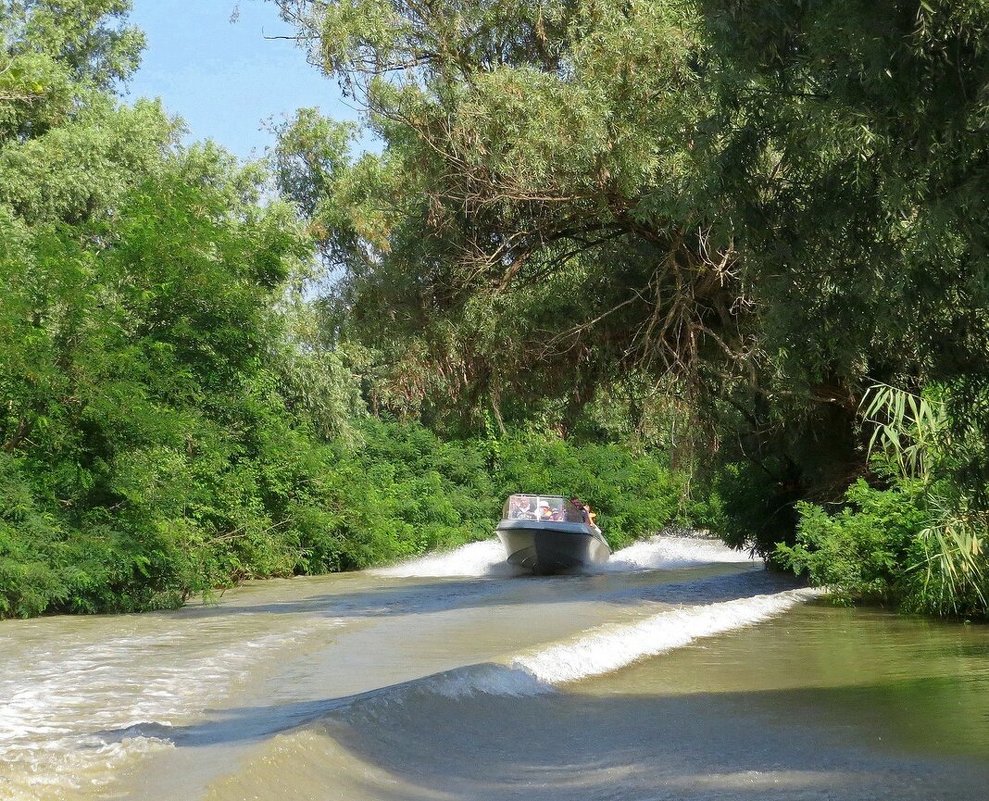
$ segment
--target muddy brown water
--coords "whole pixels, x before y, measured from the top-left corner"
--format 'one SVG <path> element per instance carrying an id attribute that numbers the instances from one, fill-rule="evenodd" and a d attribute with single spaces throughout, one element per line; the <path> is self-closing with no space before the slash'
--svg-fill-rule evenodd
<path id="1" fill-rule="evenodd" d="M 440 801 L 659 799 L 977 801 L 989 798 L 989 628 L 920 620 L 869 610 L 839 609 L 719 544 L 698 538 L 658 537 L 615 554 L 607 569 L 597 574 L 536 578 L 511 575 L 495 540 L 377 572 L 261 582 L 225 593 L 214 606 L 194 604 L 176 612 L 106 617 L 58 617 L 0 623 L 0 797 L 6 801 L 321 799 Z"/>

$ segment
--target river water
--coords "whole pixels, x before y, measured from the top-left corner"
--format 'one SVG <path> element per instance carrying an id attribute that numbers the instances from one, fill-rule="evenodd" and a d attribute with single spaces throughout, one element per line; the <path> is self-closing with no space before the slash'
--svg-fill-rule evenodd
<path id="1" fill-rule="evenodd" d="M 380 571 L 260 582 L 225 593 L 215 606 L 191 605 L 175 612 L 109 617 L 58 617 L 0 623 L 0 797 L 6 801 L 329 799 L 384 801 L 652 799 L 978 801 L 989 798 L 989 630 L 985 627 L 937 623 L 870 611 L 837 609 L 750 560 L 707 539 L 661 536 L 616 553 L 605 570 L 591 576 L 513 577 L 496 540 Z"/>

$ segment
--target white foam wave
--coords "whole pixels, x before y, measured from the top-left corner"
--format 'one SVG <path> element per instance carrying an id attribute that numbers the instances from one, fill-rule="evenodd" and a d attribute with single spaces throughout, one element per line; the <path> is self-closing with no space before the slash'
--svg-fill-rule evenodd
<path id="1" fill-rule="evenodd" d="M 768 595 L 760 595 L 695 607 L 686 607 L 669 610 L 630 624 L 605 626 L 586 632 L 574 639 L 518 655 L 505 664 L 487 663 L 459 668 L 391 688 L 385 693 L 374 693 L 368 700 L 372 703 L 406 703 L 410 697 L 432 694 L 455 699 L 484 695 L 515 697 L 529 697 L 557 692 L 559 687 L 575 681 L 612 672 L 642 659 L 686 646 L 697 640 L 760 623 L 820 594 L 818 589 L 799 589 Z"/>
<path id="2" fill-rule="evenodd" d="M 696 640 L 762 622 L 820 594 L 819 590 L 799 589 L 768 595 L 761 595 L 696 607 L 682 608 L 664 612 L 634 623 L 596 629 L 576 639 L 515 658 L 510 667 L 523 669 L 541 682 L 556 685 L 612 672 L 645 657 L 652 656 L 687 645 Z"/>
<path id="3" fill-rule="evenodd" d="M 600 567 L 600 572 L 621 572 L 715 563 L 748 563 L 754 561 L 748 552 L 731 549 L 715 538 L 672 536 L 660 534 L 616 552 L 606 564 Z M 512 576 L 515 570 L 507 564 L 503 545 L 496 538 L 464 545 L 450 551 L 432 554 L 368 572 L 379 576 L 400 577 Z"/>
<path id="4" fill-rule="evenodd" d="M 518 697 L 527 697 L 554 692 L 555 688 L 546 682 L 542 681 L 526 668 L 493 664 L 485 664 L 465 670 L 454 671 L 434 677 L 423 689 L 450 698 L 468 697 L 478 694 Z"/>
<path id="5" fill-rule="evenodd" d="M 384 568 L 375 569 L 370 572 L 376 575 L 395 577 L 440 577 L 500 575 L 511 575 L 512 570 L 506 563 L 505 547 L 497 540 L 492 539 L 468 544 L 447 552 L 436 553 Z"/>
<path id="6" fill-rule="evenodd" d="M 666 568 L 699 564 L 724 563 L 748 563 L 754 561 L 748 552 L 733 550 L 718 540 L 700 537 L 669 536 L 660 534 L 632 545 L 615 553 L 604 567 L 605 570 L 619 572 L 634 570 Z"/>
<path id="7" fill-rule="evenodd" d="M 207 697 L 214 701 L 247 676 L 254 663 L 267 652 L 288 647 L 305 638 L 343 624 L 341 619 L 319 618 L 281 629 L 273 619 L 269 629 L 248 640 L 239 639 L 236 628 L 226 629 L 221 617 L 191 626 L 183 618 L 113 618 L 127 633 L 106 636 L 94 643 L 85 630 L 51 643 L 41 638 L 37 647 L 25 649 L 15 665 L 0 659 L 0 746 L 0 788 L 6 798 L 46 801 L 83 786 L 101 787 L 108 784 L 123 761 L 157 749 L 173 747 L 168 738 L 127 731 L 151 722 L 160 730 L 197 719 Z M 148 658 L 157 651 L 159 659 Z"/>

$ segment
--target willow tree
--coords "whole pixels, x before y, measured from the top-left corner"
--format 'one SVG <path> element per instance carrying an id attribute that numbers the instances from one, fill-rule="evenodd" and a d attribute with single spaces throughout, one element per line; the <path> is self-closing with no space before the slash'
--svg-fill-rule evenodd
<path id="1" fill-rule="evenodd" d="M 713 0 L 701 2 L 718 79 L 717 127 L 722 133 L 721 153 L 731 155 L 725 181 L 748 279 L 761 306 L 760 341 L 780 374 L 798 386 L 821 380 L 818 395 L 836 406 L 854 409 L 864 388 L 883 382 L 917 392 L 931 393 L 944 402 L 954 441 L 939 469 L 948 473 L 959 508 L 989 508 L 989 465 L 984 444 L 989 425 L 989 217 L 989 9 L 982 2 L 834 2 L 773 4 Z"/>
<path id="2" fill-rule="evenodd" d="M 371 125 L 384 142 L 384 153 L 349 163 L 345 148 L 326 149 L 326 123 L 304 113 L 284 133 L 280 154 L 285 187 L 303 202 L 345 273 L 348 325 L 391 352 L 390 392 L 413 404 L 416 400 L 515 415 L 541 397 L 560 401 L 566 421 L 599 389 L 647 370 L 655 376 L 672 371 L 690 378 L 692 390 L 747 355 L 746 316 L 731 238 L 713 225 L 715 194 L 693 143 L 711 106 L 699 72 L 698 15 L 674 4 L 564 3 L 357 3 L 280 3 L 283 11 L 311 41 L 314 54 L 368 108 Z"/>
<path id="3" fill-rule="evenodd" d="M 313 475 L 326 476 L 332 455 L 317 435 L 330 436 L 352 397 L 343 372 L 321 369 L 305 348 L 304 331 L 287 329 L 284 311 L 287 284 L 311 250 L 285 203 L 262 199 L 264 172 L 256 165 L 243 165 L 214 146 L 180 147 L 175 124 L 154 101 L 122 105 L 115 90 L 135 66 L 142 37 L 124 23 L 125 0 L 41 0 L 0 3 L 0 379 L 0 617 L 55 611 L 127 610 L 177 604 L 185 595 L 247 576 L 319 569 L 342 561 Z"/>
<path id="4" fill-rule="evenodd" d="M 918 531 L 903 546 L 908 553 L 892 563 L 907 605 L 940 613 L 987 614 L 985 584 L 989 569 L 989 460 L 986 449 L 989 415 L 989 238 L 985 224 L 989 209 L 989 8 L 982 2 L 790 3 L 766 5 L 718 0 L 700 3 L 719 64 L 721 124 L 734 157 L 728 192 L 734 199 L 747 272 L 769 302 L 764 305 L 762 342 L 784 376 L 833 375 L 831 386 L 852 389 L 845 403 L 855 403 L 857 386 L 868 385 L 865 427 L 886 444 L 891 502 L 920 513 Z M 822 526 L 808 522 L 803 533 L 832 531 L 869 531 L 866 508 L 855 505 Z M 889 512 L 888 525 L 873 529 L 879 540 L 904 520 Z M 904 455 L 920 453 L 926 458 L 907 471 Z M 829 518 L 822 508 L 813 513 L 820 524 Z M 921 410 L 939 409 L 933 418 Z"/>

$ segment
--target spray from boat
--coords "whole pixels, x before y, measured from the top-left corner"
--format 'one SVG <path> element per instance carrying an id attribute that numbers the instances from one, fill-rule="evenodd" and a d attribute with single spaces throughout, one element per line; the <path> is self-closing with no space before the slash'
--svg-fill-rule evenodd
<path id="1" fill-rule="evenodd" d="M 719 540 L 694 534 L 658 534 L 646 540 L 640 541 L 614 553 L 606 564 L 593 566 L 595 572 L 627 572 L 678 568 L 696 565 L 722 563 L 752 563 L 754 558 L 746 551 L 732 550 Z M 515 575 L 515 569 L 506 562 L 505 549 L 499 541 L 493 539 L 468 544 L 446 552 L 436 553 L 390 566 L 369 571 L 375 575 L 394 577 L 506 577 Z"/>

